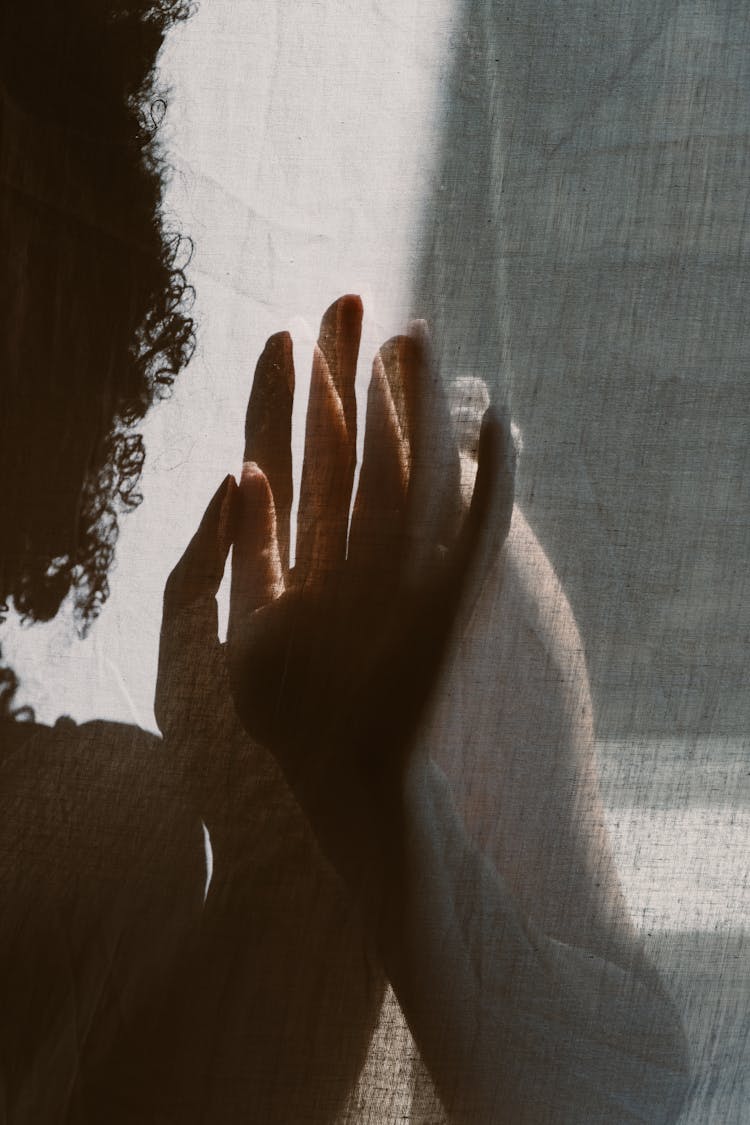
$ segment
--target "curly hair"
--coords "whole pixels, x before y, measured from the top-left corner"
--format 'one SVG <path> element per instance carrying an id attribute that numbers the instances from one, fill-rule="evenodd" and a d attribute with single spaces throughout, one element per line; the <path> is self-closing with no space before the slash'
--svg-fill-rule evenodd
<path id="1" fill-rule="evenodd" d="M 189 14 L 186 3 L 148 0 L 0 0 L 0 242 L 4 249 L 0 282 L 0 602 L 11 600 L 27 621 L 49 620 L 72 591 L 78 624 L 83 632 L 108 596 L 107 578 L 118 532 L 118 516 L 139 504 L 138 483 L 144 459 L 143 442 L 135 429 L 153 402 L 163 396 L 191 355 L 194 340 L 182 239 L 167 230 L 161 209 L 167 169 L 156 135 L 166 106 L 156 87 L 155 64 L 168 27 Z M 0 697 L 13 689 L 12 674 L 6 672 Z"/>

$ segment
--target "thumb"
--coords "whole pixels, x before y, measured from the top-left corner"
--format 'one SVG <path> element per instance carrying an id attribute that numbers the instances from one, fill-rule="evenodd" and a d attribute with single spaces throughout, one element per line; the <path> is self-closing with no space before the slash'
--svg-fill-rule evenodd
<path id="1" fill-rule="evenodd" d="M 212 498 L 191 541 L 167 580 L 164 597 L 164 618 L 188 607 L 202 597 L 215 597 L 223 576 L 226 560 L 234 535 L 234 526 L 236 522 L 237 486 L 233 477 L 228 474 Z"/>
<path id="2" fill-rule="evenodd" d="M 164 735 L 185 721 L 188 702 L 193 708 L 205 687 L 199 680 L 215 671 L 213 659 L 220 650 L 218 635 L 218 613 L 215 596 L 221 581 L 234 530 L 237 486 L 232 476 L 227 476 L 211 499 L 198 528 L 184 553 L 167 580 L 164 594 L 155 700 L 155 714 L 160 729 Z"/>

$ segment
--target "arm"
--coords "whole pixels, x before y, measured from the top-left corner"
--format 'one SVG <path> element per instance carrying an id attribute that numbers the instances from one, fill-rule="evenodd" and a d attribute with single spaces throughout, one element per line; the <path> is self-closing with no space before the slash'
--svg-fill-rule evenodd
<path id="1" fill-rule="evenodd" d="M 581 638 L 559 581 L 520 510 L 515 507 L 507 542 L 494 561 L 440 688 L 422 739 L 438 766 L 415 758 L 407 793 L 411 833 L 407 861 L 411 875 L 400 928 L 384 935 L 384 957 L 425 1059 L 452 1117 L 459 1121 L 521 1121 L 667 1121 L 675 1118 L 687 1084 L 686 1048 L 680 1021 L 653 968 L 647 963 L 623 899 L 603 815 L 595 753 L 591 700 Z M 461 388 L 462 466 L 470 484 L 477 466 L 468 464 L 478 417 L 467 427 L 467 395 Z M 452 998 L 435 981 L 455 981 Z M 467 1044 L 465 1058 L 450 1051 L 455 1043 Z"/>
<path id="2" fill-rule="evenodd" d="M 405 888 L 399 900 L 393 900 L 379 927 L 380 947 L 389 977 L 451 1122 L 535 1123 L 643 1122 L 649 1125 L 676 1120 L 685 1093 L 687 1078 L 681 1024 L 655 973 L 633 945 L 628 964 L 620 949 L 614 958 L 553 939 L 529 919 L 494 866 L 469 843 L 442 773 L 424 757 L 411 765 L 405 791 L 408 829 L 403 872 L 391 883 Z"/>
<path id="3" fill-rule="evenodd" d="M 338 876 L 326 860 L 273 755 L 249 737 L 237 719 L 230 691 L 224 646 L 219 643 L 216 596 L 231 541 L 228 520 L 237 486 L 228 478 L 219 489 L 166 588 L 155 708 L 167 753 L 182 781 L 182 793 L 208 830 L 212 852 L 212 876 L 201 918 L 200 931 L 160 1031 L 164 1043 L 172 1041 L 176 1067 L 171 1098 L 183 1121 L 192 1121 L 185 1106 L 194 1106 L 195 1120 L 223 1121 L 237 1117 L 277 1125 L 299 1120 L 334 1122 L 358 1075 L 381 1003 L 385 980 L 368 938 Z"/>
<path id="4" fill-rule="evenodd" d="M 507 534 L 513 500 L 507 430 L 490 419 L 481 436 L 478 478 L 469 516 L 454 542 L 442 537 L 449 523 L 432 510 L 427 520 L 417 501 L 441 494 L 418 418 L 429 383 L 422 350 L 415 340 L 397 339 L 382 349 L 373 369 L 363 465 L 347 543 L 354 446 L 353 378 L 359 330 L 351 301 L 329 309 L 316 353 L 308 420 L 295 567 L 288 567 L 290 464 L 287 454 L 291 394 L 281 410 L 274 386 L 293 386 L 290 349 L 281 340 L 256 372 L 256 406 L 245 470 L 236 499 L 228 661 L 231 688 L 239 717 L 252 738 L 273 752 L 324 853 L 338 870 L 374 936 L 413 1033 L 454 1121 L 533 1121 L 639 1120 L 646 1104 L 651 1121 L 670 1120 L 682 1080 L 678 1022 L 645 965 L 628 953 L 617 960 L 555 935 L 520 909 L 505 878 L 470 845 L 438 773 L 414 752 L 414 742 L 434 694 L 472 564 Z M 600 1016 L 589 995 L 612 1008 Z M 653 1043 L 648 1030 L 653 1020 L 662 1022 Z"/>

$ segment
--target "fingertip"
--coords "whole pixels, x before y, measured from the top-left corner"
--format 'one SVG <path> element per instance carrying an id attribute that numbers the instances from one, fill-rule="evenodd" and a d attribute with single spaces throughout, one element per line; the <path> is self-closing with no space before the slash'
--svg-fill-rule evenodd
<path id="1" fill-rule="evenodd" d="M 485 444 L 490 440 L 490 435 L 496 436 L 502 426 L 502 417 L 495 404 L 490 404 L 483 412 L 480 425 L 480 447 L 481 449 L 483 437 Z"/>
<path id="2" fill-rule="evenodd" d="M 424 350 L 421 338 L 417 335 L 409 333 L 395 335 L 391 337 L 381 346 L 380 351 L 383 356 L 396 361 L 402 366 L 412 363 L 423 356 Z"/>
<path id="3" fill-rule="evenodd" d="M 503 428 L 501 419 L 495 407 L 491 405 L 485 410 L 481 421 L 477 455 L 477 472 L 471 506 L 472 517 L 476 515 L 480 508 L 484 511 L 487 506 L 492 483 L 496 480 L 500 462 Z"/>
<path id="4" fill-rule="evenodd" d="M 354 440 L 356 433 L 356 413 L 355 382 L 363 316 L 363 306 L 359 295 L 348 294 L 335 301 L 324 314 L 321 323 L 318 344 L 325 358 L 342 404 L 350 438 Z"/>
<path id="5" fill-rule="evenodd" d="M 233 503 L 234 493 L 236 489 L 236 483 L 232 474 L 227 474 L 212 497 L 201 520 L 199 531 L 202 539 L 218 543 L 221 537 L 221 530 L 228 525 Z"/>
<path id="6" fill-rule="evenodd" d="M 238 486 L 233 474 L 228 474 L 222 483 L 221 490 L 222 499 L 219 513 L 217 535 L 217 543 L 221 558 L 225 561 L 235 536 L 237 509 Z"/>
<path id="7" fill-rule="evenodd" d="M 275 506 L 270 484 L 264 472 L 255 462 L 243 462 L 238 492 L 239 500 L 236 523 L 235 548 L 235 557 L 247 554 L 252 557 L 259 551 L 267 550 L 270 543 L 276 540 L 277 531 Z"/>
<path id="8" fill-rule="evenodd" d="M 339 305 L 339 327 L 346 337 L 358 345 L 360 338 L 364 312 L 361 298 L 355 294 L 348 294 L 341 298 Z"/>
<path id="9" fill-rule="evenodd" d="M 414 364 L 421 370 L 431 376 L 435 374 L 435 365 L 432 341 L 427 321 L 423 319 L 417 319 L 410 322 L 408 329 L 408 338 L 412 341 L 414 348 Z"/>
<path id="10" fill-rule="evenodd" d="M 290 513 L 293 496 L 292 421 L 295 392 L 295 371 L 292 339 L 288 331 L 280 331 L 270 337 L 258 362 L 246 416 L 243 461 L 263 468 L 275 505 L 280 550 L 285 566 L 288 562 Z"/>
<path id="11" fill-rule="evenodd" d="M 170 576 L 165 591 L 165 608 L 176 609 L 190 605 L 203 595 L 215 595 L 221 582 L 229 549 L 234 539 L 236 524 L 236 501 L 237 485 L 230 473 L 224 478 L 208 504 L 196 532 Z"/>
<path id="12" fill-rule="evenodd" d="M 340 296 L 329 308 L 324 315 L 323 320 L 326 321 L 335 317 L 340 326 L 345 320 L 353 324 L 361 323 L 363 316 L 363 303 L 359 295 L 351 293 Z"/>
<path id="13" fill-rule="evenodd" d="M 290 394 L 294 395 L 295 383 L 295 375 L 293 357 L 293 343 L 289 331 L 283 330 L 272 335 L 267 340 L 262 357 L 273 370 L 283 372 Z"/>
<path id="14" fill-rule="evenodd" d="M 477 472 L 468 521 L 469 540 L 476 544 L 480 536 L 486 533 L 491 541 L 500 546 L 508 532 L 512 515 L 514 499 L 514 449 L 508 412 L 491 405 L 483 415 L 479 438 Z"/>
<path id="15" fill-rule="evenodd" d="M 266 343 L 266 349 L 276 350 L 280 349 L 285 352 L 287 349 L 292 347 L 292 339 L 288 330 L 280 330 L 269 337 Z"/>
<path id="16" fill-rule="evenodd" d="M 423 350 L 427 355 L 431 347 L 431 338 L 428 323 L 424 318 L 415 318 L 409 322 L 407 330 L 409 337 L 413 339 Z"/>
<path id="17" fill-rule="evenodd" d="M 250 460 L 245 460 L 242 465 L 240 476 L 240 485 L 246 481 L 263 475 L 257 463 Z"/>
<path id="18" fill-rule="evenodd" d="M 331 350 L 331 346 L 342 338 L 359 342 L 363 317 L 363 303 L 358 294 L 347 294 L 340 297 L 330 305 L 321 318 L 319 337 L 319 344 L 327 351 Z"/>
<path id="19" fill-rule="evenodd" d="M 424 367 L 425 353 L 420 341 L 408 335 L 399 335 L 391 338 L 383 344 L 379 350 L 379 354 L 397 412 L 402 433 L 408 437 L 410 445 L 418 444 L 419 428 L 421 420 L 420 405 L 424 388 Z"/>
<path id="20" fill-rule="evenodd" d="M 266 475 L 257 463 L 247 460 L 242 467 L 238 489 L 239 501 L 232 567 L 231 602 L 230 620 L 237 621 L 237 614 L 244 620 L 246 615 L 277 595 L 281 588 L 282 575 L 278 544 L 276 515 L 272 491 Z"/>
<path id="21" fill-rule="evenodd" d="M 514 440 L 510 412 L 506 405 L 498 406 L 491 404 L 484 413 L 481 424 L 478 454 L 482 455 L 483 441 L 482 434 L 485 434 L 484 440 L 485 458 L 494 457 L 494 467 L 496 472 L 509 472 L 513 474 L 515 470 L 516 454 L 516 444 Z"/>
<path id="22" fill-rule="evenodd" d="M 271 498 L 271 489 L 268 479 L 263 471 L 255 461 L 244 461 L 241 470 L 240 479 L 237 490 L 243 502 L 256 502 L 260 499 Z"/>
<path id="23" fill-rule="evenodd" d="M 242 539 L 244 543 L 251 539 L 255 543 L 276 537 L 277 527 L 275 503 L 272 488 L 266 475 L 257 463 L 252 462 L 243 463 L 238 492 L 240 502 L 238 508 L 237 540 Z"/>
<path id="24" fill-rule="evenodd" d="M 244 460 L 267 458 L 274 443 L 274 436 L 278 433 L 284 434 L 290 425 L 294 394 L 295 378 L 292 341 L 288 332 L 280 332 L 269 337 L 256 364 L 245 419 L 245 439 Z"/>

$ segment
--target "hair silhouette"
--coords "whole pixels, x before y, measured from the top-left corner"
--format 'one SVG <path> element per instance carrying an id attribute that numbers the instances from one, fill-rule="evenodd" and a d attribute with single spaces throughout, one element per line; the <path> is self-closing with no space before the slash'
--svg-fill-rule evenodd
<path id="1" fill-rule="evenodd" d="M 4 249 L 0 280 L 0 602 L 12 598 L 17 610 L 29 620 L 50 620 L 72 589 L 78 625 L 84 630 L 108 595 L 107 577 L 118 533 L 118 515 L 136 506 L 145 449 L 135 427 L 155 400 L 162 396 L 191 355 L 194 328 L 188 313 L 192 294 L 181 267 L 181 238 L 166 229 L 161 208 L 167 168 L 156 135 L 166 106 L 156 86 L 155 65 L 167 27 L 188 14 L 185 3 L 109 0 L 45 0 L 25 5 L 3 0 L 0 11 L 0 241 Z M 15 683 L 7 668 L 3 680 L 6 708 Z"/>

